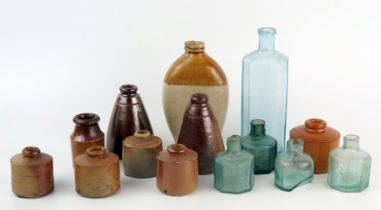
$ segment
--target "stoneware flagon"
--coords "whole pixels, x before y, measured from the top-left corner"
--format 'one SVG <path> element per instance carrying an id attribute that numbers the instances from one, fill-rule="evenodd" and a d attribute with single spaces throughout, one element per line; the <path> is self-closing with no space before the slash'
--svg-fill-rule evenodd
<path id="1" fill-rule="evenodd" d="M 96 198 L 105 197 L 115 193 L 119 190 L 120 186 L 120 178 L 119 161 L 118 156 L 112 153 L 107 152 L 105 148 L 101 146 L 94 146 L 87 149 L 86 152 L 76 157 L 74 161 L 75 176 L 75 180 L 76 190 L 79 195 L 90 198 Z"/>
<path id="2" fill-rule="evenodd" d="M 185 112 L 179 136 L 178 143 L 186 145 L 190 149 L 198 153 L 199 174 L 209 174 L 213 172 L 213 164 L 215 155 L 220 152 L 224 150 L 224 146 L 221 135 L 220 128 L 216 119 L 214 113 L 208 103 L 208 95 L 200 93 L 196 93 L 191 96 L 190 102 Z"/>
<path id="3" fill-rule="evenodd" d="M 16 155 L 11 158 L 11 167 L 12 189 L 15 194 L 20 197 L 27 198 L 36 198 L 44 196 L 52 192 L 54 188 L 53 164 L 53 160 L 51 156 L 47 154 L 40 152 L 40 148 L 30 146 L 24 148 L 21 153 Z"/>
<path id="4" fill-rule="evenodd" d="M 152 128 L 142 100 L 140 96 L 137 92 L 138 88 L 134 85 L 129 84 L 120 86 L 120 93 L 117 98 L 114 107 L 110 120 L 106 140 L 107 146 L 107 150 L 114 153 L 118 155 L 121 160 L 122 156 L 122 148 L 123 140 L 127 137 L 132 135 L 138 130 L 148 130 L 152 135 L 153 133 Z"/>
<path id="5" fill-rule="evenodd" d="M 91 113 L 83 113 L 76 115 L 73 119 L 74 124 L 75 122 L 75 127 L 73 132 L 70 137 L 71 139 L 71 144 L 73 162 L 75 157 L 85 152 L 89 147 L 97 145 L 104 146 L 104 134 L 101 130 L 98 124 L 100 119 L 98 115 Z"/>
<path id="6" fill-rule="evenodd" d="M 329 155 L 330 151 L 339 146 L 340 134 L 338 131 L 328 126 L 325 120 L 315 118 L 306 120 L 304 125 L 297 126 L 290 130 L 290 138 L 295 139 L 302 139 L 304 142 L 304 152 L 310 155 L 314 162 L 314 174 L 326 173 L 328 170 L 328 163 Z"/>
<path id="7" fill-rule="evenodd" d="M 179 144 L 171 144 L 168 149 L 160 152 L 157 156 L 157 169 L 156 180 L 157 188 L 162 192 L 169 195 L 175 196 L 179 196 L 191 193 L 193 191 L 194 191 L 198 184 L 198 170 L 197 153 L 189 149 L 185 145 Z"/>
<path id="8" fill-rule="evenodd" d="M 125 175 L 136 178 L 150 178 L 156 176 L 156 156 L 162 149 L 162 141 L 159 137 L 151 135 L 150 131 L 144 130 L 140 130 L 135 132 L 133 136 L 127 137 L 123 142 L 123 166 Z"/>
<path id="9" fill-rule="evenodd" d="M 228 81 L 222 69 L 204 50 L 204 42 L 198 41 L 187 41 L 185 44 L 185 53 L 173 63 L 167 72 L 164 80 L 163 89 L 163 105 L 166 118 L 169 128 L 175 140 L 178 139 L 184 112 L 189 101 L 190 96 L 195 93 L 204 93 L 208 95 L 210 104 L 215 113 L 216 118 L 221 129 L 223 128 L 228 105 Z"/>

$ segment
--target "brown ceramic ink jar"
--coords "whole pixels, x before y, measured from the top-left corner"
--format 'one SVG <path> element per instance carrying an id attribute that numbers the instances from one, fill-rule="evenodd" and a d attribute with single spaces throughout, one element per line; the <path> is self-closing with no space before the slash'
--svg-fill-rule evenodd
<path id="1" fill-rule="evenodd" d="M 83 113 L 76 115 L 73 119 L 74 124 L 75 122 L 75 127 L 73 132 L 71 135 L 71 142 L 72 154 L 73 162 L 75 157 L 85 152 L 87 148 L 97 145 L 104 146 L 104 134 L 99 127 L 98 123 L 100 119 L 98 115 L 91 113 Z"/>
<path id="2" fill-rule="evenodd" d="M 78 156 L 74 159 L 75 169 L 75 177 L 76 191 L 82 196 L 90 198 L 96 198 L 105 197 L 110 195 L 118 191 L 120 186 L 119 164 L 119 160 L 118 156 L 112 153 L 108 153 L 103 146 L 92 146 L 85 151 L 87 152 Z"/>
<path id="3" fill-rule="evenodd" d="M 295 139 L 302 139 L 304 142 L 304 152 L 308 154 L 312 157 L 314 164 L 314 174 L 326 173 L 328 169 L 328 160 L 330 151 L 339 146 L 340 134 L 338 131 L 330 127 L 328 127 L 326 121 L 319 119 L 314 118 L 306 120 L 304 125 L 298 126 L 290 130 L 290 138 Z"/>
<path id="4" fill-rule="evenodd" d="M 157 156 L 157 168 L 156 181 L 158 189 L 162 192 L 169 195 L 178 196 L 187 194 L 193 191 L 197 187 L 198 181 L 198 168 L 197 153 L 189 149 L 185 145 L 179 144 L 171 144 L 168 149 L 160 152 Z"/>
<path id="5" fill-rule="evenodd" d="M 12 187 L 13 192 L 19 197 L 28 198 L 36 198 L 41 197 L 48 194 L 53 191 L 54 187 L 53 168 L 53 160 L 51 156 L 47 154 L 40 152 L 39 148 L 30 146 L 24 148 L 21 154 L 14 155 L 11 159 Z"/>
<path id="6" fill-rule="evenodd" d="M 160 138 L 151 134 L 148 130 L 140 130 L 135 132 L 133 136 L 127 137 L 123 142 L 123 166 L 125 175 L 136 178 L 150 178 L 156 176 L 156 156 L 162 149 L 162 142 Z"/>

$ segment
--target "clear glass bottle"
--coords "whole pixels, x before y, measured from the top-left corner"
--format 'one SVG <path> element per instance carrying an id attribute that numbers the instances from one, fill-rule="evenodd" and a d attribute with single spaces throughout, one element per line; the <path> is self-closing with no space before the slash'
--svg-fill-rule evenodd
<path id="1" fill-rule="evenodd" d="M 370 173 L 371 163 L 371 157 L 366 151 L 359 149 L 359 136 L 355 135 L 345 135 L 344 140 L 343 147 L 336 149 L 330 152 L 329 159 L 328 177 L 327 180 L 330 187 L 337 190 L 345 192 L 359 192 L 367 188 L 369 184 Z"/>
<path id="2" fill-rule="evenodd" d="M 242 137 L 242 147 L 244 150 L 249 152 L 255 156 L 255 174 L 266 174 L 271 172 L 274 170 L 275 160 L 277 153 L 277 141 L 272 137 L 266 134 L 265 121 L 260 119 L 255 119 L 250 122 L 251 126 L 251 130 L 249 135 Z"/>
<path id="3" fill-rule="evenodd" d="M 250 130 L 250 121 L 253 119 L 262 119 L 266 121 L 268 133 L 274 137 L 278 141 L 277 148 L 278 153 L 284 151 L 285 136 L 286 128 L 287 95 L 288 79 L 288 59 L 286 56 L 274 49 L 274 42 L 276 31 L 274 28 L 265 27 L 258 29 L 259 39 L 259 49 L 247 55 L 243 58 L 242 75 L 241 129 L 241 136 L 249 134 Z"/>
<path id="4" fill-rule="evenodd" d="M 312 182 L 314 171 L 313 161 L 311 157 L 305 153 L 303 153 L 303 148 L 304 144 L 303 140 L 299 139 L 291 139 L 287 141 L 287 148 L 286 152 L 281 154 L 276 158 L 275 165 L 275 185 L 280 189 L 286 191 L 291 191 L 297 187 L 301 186 L 308 183 Z"/>
<path id="5" fill-rule="evenodd" d="M 246 192 L 251 190 L 254 184 L 254 176 L 253 172 L 254 168 L 254 156 L 247 152 L 242 150 L 241 146 L 240 137 L 239 135 L 234 135 L 229 137 L 227 141 L 227 151 L 221 152 L 216 155 L 214 163 L 214 187 L 220 191 L 226 193 L 237 193 L 235 194 Z"/>

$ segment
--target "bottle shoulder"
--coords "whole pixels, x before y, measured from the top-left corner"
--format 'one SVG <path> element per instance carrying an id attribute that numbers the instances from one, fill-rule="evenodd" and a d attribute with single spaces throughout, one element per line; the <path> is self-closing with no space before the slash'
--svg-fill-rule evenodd
<path id="1" fill-rule="evenodd" d="M 267 51 L 257 50 L 246 55 L 243 59 L 243 63 L 250 63 L 255 61 L 258 59 L 273 59 L 278 61 L 282 61 L 288 63 L 288 57 L 284 54 L 276 50 L 271 51 Z"/>
<path id="2" fill-rule="evenodd" d="M 222 152 L 216 155 L 215 160 L 216 164 L 222 164 L 220 165 L 231 164 L 237 164 L 249 162 L 254 160 L 254 156 L 248 152 L 241 150 L 240 152 L 236 153 Z"/>
<path id="3" fill-rule="evenodd" d="M 264 138 L 259 139 L 255 139 L 249 135 L 244 137 L 243 136 L 242 141 L 241 139 L 243 147 L 271 147 L 276 146 L 277 142 L 276 141 L 273 137 L 266 135 L 262 137 Z"/>
<path id="4" fill-rule="evenodd" d="M 367 159 L 371 160 L 371 156 L 370 155 L 367 151 L 363 150 L 352 150 L 341 148 L 337 148 L 330 153 L 330 157 L 334 159 L 335 160 L 367 160 Z"/>
<path id="5" fill-rule="evenodd" d="M 308 155 L 304 153 L 296 154 L 290 154 L 286 152 L 282 154 L 277 156 L 276 161 L 277 162 L 281 164 L 287 165 L 291 163 L 301 162 L 305 162 L 311 164 L 313 164 L 313 159 Z"/>

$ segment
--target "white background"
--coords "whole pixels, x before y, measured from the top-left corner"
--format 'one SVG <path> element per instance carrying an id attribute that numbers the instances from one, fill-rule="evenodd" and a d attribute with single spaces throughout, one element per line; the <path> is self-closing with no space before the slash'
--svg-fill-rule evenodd
<path id="1" fill-rule="evenodd" d="M 63 1 L 43 0 L 0 0 L 0 208 L 5 210 L 18 209 L 159 209 L 310 209 L 381 209 L 380 135 L 381 99 L 380 66 L 381 32 L 380 1 L 321 0 L 317 1 L 296 0 L 280 1 L 267 0 L 227 1 L 217 0 L 213 1 L 125 0 L 67 0 Z M 278 29 L 275 48 L 289 56 L 289 95 L 287 129 L 301 124 L 309 117 L 321 117 L 343 134 L 354 133 L 361 136 L 360 146 L 368 151 L 373 157 L 370 187 L 362 193 L 348 194 L 332 190 L 326 183 L 326 175 L 315 176 L 314 182 L 290 193 L 281 191 L 273 186 L 273 174 L 254 177 L 256 181 L 253 191 L 239 195 L 222 194 L 212 187 L 212 176 L 201 176 L 198 189 L 190 195 L 179 197 L 169 197 L 156 190 L 155 179 L 141 180 L 121 176 L 121 190 L 113 196 L 102 199 L 85 199 L 76 194 L 72 169 L 69 137 L 74 127 L 72 116 L 82 112 L 95 112 L 101 117 L 100 126 L 105 133 L 119 86 L 128 83 L 136 84 L 143 99 L 156 135 L 162 137 L 165 147 L 173 142 L 163 114 L 161 98 L 161 89 L 164 76 L 171 63 L 183 53 L 183 42 L 187 40 L 202 40 L 206 42 L 206 50 L 224 69 L 230 84 L 230 101 L 226 124 L 223 133 L 224 138 L 240 132 L 240 114 L 241 58 L 258 47 L 257 27 L 272 26 Z M 35 145 L 54 157 L 56 189 L 51 195 L 38 199 L 19 199 L 11 191 L 9 158 L 28 145 Z"/>

